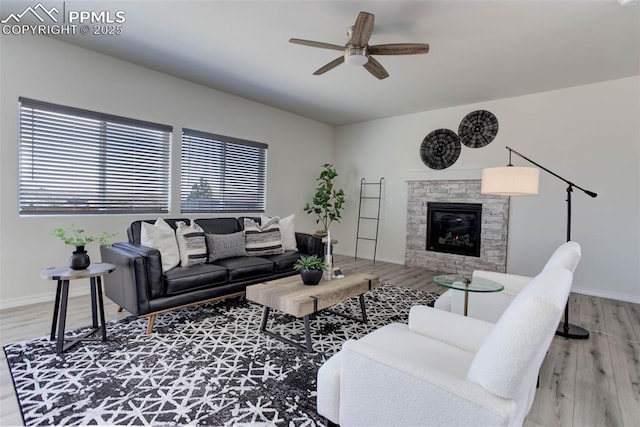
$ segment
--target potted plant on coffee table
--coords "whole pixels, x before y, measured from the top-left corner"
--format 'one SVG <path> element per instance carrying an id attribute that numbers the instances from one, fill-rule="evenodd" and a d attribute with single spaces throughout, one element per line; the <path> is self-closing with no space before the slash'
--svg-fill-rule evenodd
<path id="1" fill-rule="evenodd" d="M 320 281 L 326 268 L 324 261 L 316 255 L 311 255 L 309 256 L 301 256 L 299 260 L 294 265 L 294 269 L 299 271 L 303 282 L 306 285 L 317 285 Z"/>

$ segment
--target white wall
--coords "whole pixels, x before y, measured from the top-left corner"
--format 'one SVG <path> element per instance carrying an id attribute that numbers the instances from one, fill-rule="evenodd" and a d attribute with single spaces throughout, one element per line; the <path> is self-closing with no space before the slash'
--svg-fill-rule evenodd
<path id="1" fill-rule="evenodd" d="M 573 88 L 343 126 L 336 129 L 335 164 L 342 175 L 338 178 L 348 194 L 348 210 L 342 223 L 334 227 L 334 236 L 341 240 L 335 252 L 353 255 L 360 178 L 377 181 L 382 175 L 386 181 L 377 258 L 403 264 L 406 235 L 407 178 L 457 175 L 478 176 L 482 168 L 505 165 L 508 159 L 507 145 L 586 189 L 599 193 L 594 200 L 578 190 L 573 193 L 572 239 L 582 243 L 583 257 L 575 276 L 573 289 L 577 292 L 636 302 L 640 299 L 640 76 Z M 536 275 L 554 249 L 566 239 L 566 184 L 542 171 L 539 196 L 512 197 L 508 255 L 508 272 Z M 423 138 L 434 129 L 446 128 L 456 131 L 461 120 L 467 113 L 478 109 L 490 110 L 499 120 L 499 129 L 496 139 L 486 147 L 473 149 L 463 146 L 461 156 L 453 167 L 440 171 L 431 171 L 420 161 L 419 150 Z M 359 249 L 359 255 L 371 258 L 371 252 Z M 525 166 L 527 162 L 514 157 L 514 164 Z M 361 248 L 366 249 L 367 242 L 361 242 Z"/>
<path id="2" fill-rule="evenodd" d="M 406 178 L 439 174 L 477 175 L 482 167 L 506 164 L 506 144 L 584 187 L 600 194 L 594 200 L 577 191 L 573 195 L 573 238 L 583 245 L 583 258 L 574 281 L 575 291 L 640 302 L 640 76 L 627 79 L 344 126 L 336 128 L 44 37 L 0 37 L 0 308 L 50 299 L 55 285 L 38 277 L 42 267 L 66 264 L 71 248 L 50 236 L 51 229 L 74 222 L 91 232 L 116 231 L 126 241 L 125 228 L 137 215 L 19 217 L 17 209 L 17 133 L 19 96 L 172 125 L 178 133 L 182 126 L 269 143 L 267 213 L 285 215 L 295 211 L 297 228 L 308 232 L 316 228 L 312 218 L 300 209 L 311 198 L 321 163 L 333 160 L 340 173 L 338 180 L 348 193 L 347 211 L 342 222 L 331 228 L 340 242 L 336 252 L 353 256 L 360 177 L 376 181 L 383 175 L 386 181 L 377 259 L 403 264 L 406 232 Z M 565 240 L 565 185 L 543 172 L 539 197 L 512 198 L 508 269 L 515 273 L 536 274 L 554 248 Z M 444 171 L 431 171 L 419 160 L 419 146 L 426 134 L 441 127 L 455 130 L 465 114 L 477 109 L 487 109 L 496 115 L 501 125 L 497 137 L 489 146 L 476 150 L 464 147 L 458 163 Z M 179 138 L 174 138 L 172 157 L 172 209 L 169 216 L 179 216 L 178 195 Z M 92 260 L 100 259 L 96 244 L 89 247 Z M 360 253 L 364 258 L 372 255 L 363 242 Z M 84 284 L 76 284 L 71 291 L 86 292 Z"/>
<path id="3" fill-rule="evenodd" d="M 66 264 L 72 249 L 50 235 L 55 227 L 75 224 L 86 228 L 90 234 L 111 231 L 120 233 L 118 240 L 126 240 L 126 226 L 140 216 L 120 215 L 98 216 L 53 216 L 19 217 L 17 204 L 18 150 L 18 96 L 44 101 L 170 125 L 174 128 L 172 148 L 172 197 L 170 217 L 179 216 L 179 137 L 181 128 L 186 127 L 265 143 L 269 144 L 268 163 L 267 214 L 276 215 L 296 214 L 296 229 L 312 232 L 315 228 L 314 220 L 302 211 L 305 202 L 311 199 L 320 166 L 331 159 L 334 129 L 330 126 L 270 107 L 201 86 L 46 37 L 2 36 L 0 58 L 0 124 L 0 308 L 35 302 L 52 298 L 54 282 L 39 279 L 39 272 L 45 267 Z M 100 260 L 98 246 L 94 244 L 88 247 L 92 260 Z M 88 290 L 84 283 L 73 283 L 71 292 L 82 293 Z"/>

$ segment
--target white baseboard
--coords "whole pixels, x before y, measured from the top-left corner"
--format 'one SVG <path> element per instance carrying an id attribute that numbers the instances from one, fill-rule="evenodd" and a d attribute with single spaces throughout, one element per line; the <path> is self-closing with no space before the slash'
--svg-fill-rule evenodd
<path id="1" fill-rule="evenodd" d="M 406 264 L 404 258 L 402 259 L 389 258 L 377 256 L 376 259 L 378 261 L 388 262 L 389 263 L 402 265 Z M 355 256 L 351 253 L 342 253 L 336 250 L 333 254 L 351 257 Z M 359 259 L 366 259 L 372 261 L 372 257 L 370 256 L 359 256 L 358 260 Z"/>
<path id="2" fill-rule="evenodd" d="M 400 259 L 381 257 L 377 256 L 376 259 L 376 260 L 390 263 L 394 264 L 403 265 L 404 267 L 405 263 L 405 259 Z"/>
<path id="3" fill-rule="evenodd" d="M 595 289 L 576 287 L 572 287 L 571 292 L 592 296 L 633 303 L 640 304 L 640 295 L 636 294 L 630 294 L 618 292 L 613 292 L 599 289 Z"/>
<path id="4" fill-rule="evenodd" d="M 24 297 L 4 299 L 0 302 L 0 310 L 26 306 L 39 303 L 45 303 L 50 302 L 53 308 L 55 297 L 55 282 L 52 282 L 52 290 L 48 292 Z M 69 297 L 74 297 L 79 296 L 90 295 L 90 289 L 88 284 L 85 286 L 76 286 L 78 287 L 71 286 L 69 292 Z"/>

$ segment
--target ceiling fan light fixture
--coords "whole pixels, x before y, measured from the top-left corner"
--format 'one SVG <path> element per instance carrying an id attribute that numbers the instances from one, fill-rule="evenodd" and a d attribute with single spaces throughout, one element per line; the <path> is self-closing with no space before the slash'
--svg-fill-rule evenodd
<path id="1" fill-rule="evenodd" d="M 429 53 L 429 45 L 422 43 L 405 43 L 383 44 L 370 46 L 369 41 L 373 31 L 375 18 L 373 14 L 361 11 L 358 15 L 354 25 L 347 29 L 348 42 L 343 46 L 329 43 L 293 38 L 288 41 L 291 43 L 326 49 L 341 51 L 342 55 L 316 70 L 313 75 L 321 75 L 346 62 L 352 65 L 361 66 L 372 75 L 380 80 L 387 78 L 389 74 L 376 58 L 377 55 L 411 55 Z M 640 0 L 623 0 L 627 1 L 640 1 Z"/>
<path id="2" fill-rule="evenodd" d="M 345 50 L 344 57 L 347 64 L 359 66 L 366 64 L 369 60 L 367 54 L 366 47 L 361 48 L 349 44 Z"/>

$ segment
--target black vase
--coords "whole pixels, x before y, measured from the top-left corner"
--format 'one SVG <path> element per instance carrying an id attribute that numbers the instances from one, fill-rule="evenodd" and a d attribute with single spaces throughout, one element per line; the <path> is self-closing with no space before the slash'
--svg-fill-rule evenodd
<path id="1" fill-rule="evenodd" d="M 311 269 L 300 269 L 300 273 L 302 280 L 305 285 L 317 285 L 321 281 L 323 274 L 323 270 Z"/>
<path id="2" fill-rule="evenodd" d="M 77 246 L 75 250 L 69 260 L 69 268 L 76 270 L 82 270 L 88 268 L 90 264 L 90 259 L 87 252 L 84 250 L 84 246 Z"/>

